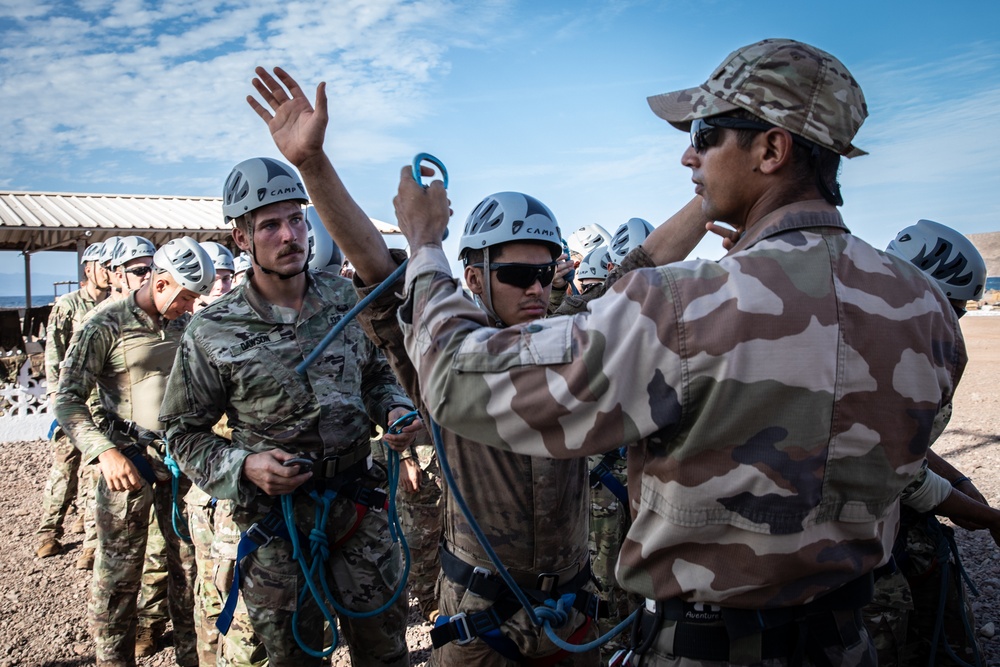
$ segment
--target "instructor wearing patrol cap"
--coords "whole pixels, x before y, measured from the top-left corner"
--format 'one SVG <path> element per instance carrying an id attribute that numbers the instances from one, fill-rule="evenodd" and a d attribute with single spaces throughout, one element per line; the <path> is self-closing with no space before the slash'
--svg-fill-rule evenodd
<path id="1" fill-rule="evenodd" d="M 701 86 L 649 98 L 653 111 L 692 138 L 683 156 L 708 219 L 729 223 L 738 232 L 723 260 L 698 260 L 632 271 L 583 313 L 499 331 L 487 329 L 453 277 L 440 243 L 449 218 L 447 194 L 438 182 L 425 190 L 404 174 L 395 203 L 399 222 L 414 252 L 407 271 L 406 348 L 419 370 L 424 401 L 441 426 L 495 447 L 538 456 L 582 457 L 648 437 L 627 459 L 635 520 L 620 553 L 616 576 L 625 589 L 648 598 L 630 662 L 645 665 L 875 665 L 875 653 L 858 611 L 871 594 L 871 571 L 888 560 L 898 521 L 898 495 L 922 466 L 934 413 L 950 400 L 967 359 L 954 313 L 942 293 L 908 262 L 876 250 L 849 233 L 838 211 L 840 158 L 864 154 L 851 143 L 868 112 L 861 89 L 841 61 L 813 46 L 776 38 L 738 49 Z M 475 349 L 500 350 L 476 367 L 460 367 L 462 356 Z"/>

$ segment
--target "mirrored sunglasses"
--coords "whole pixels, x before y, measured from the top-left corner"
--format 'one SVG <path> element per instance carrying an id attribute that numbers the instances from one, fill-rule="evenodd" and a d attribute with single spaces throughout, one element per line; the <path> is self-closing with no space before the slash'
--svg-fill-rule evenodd
<path id="1" fill-rule="evenodd" d="M 502 283 L 525 289 L 532 286 L 537 281 L 544 287 L 550 285 L 554 277 L 556 266 L 556 261 L 545 264 L 508 263 L 490 263 L 489 269 L 496 272 L 497 279 Z"/>

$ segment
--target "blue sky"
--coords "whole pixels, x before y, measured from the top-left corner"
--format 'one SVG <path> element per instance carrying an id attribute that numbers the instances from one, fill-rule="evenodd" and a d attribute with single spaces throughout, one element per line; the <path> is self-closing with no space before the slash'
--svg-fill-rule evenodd
<path id="1" fill-rule="evenodd" d="M 700 84 L 731 50 L 766 37 L 786 37 L 809 42 L 834 54 L 850 68 L 866 94 L 871 115 L 854 141 L 871 155 L 846 162 L 841 175 L 846 203 L 842 210 L 853 232 L 883 248 L 899 228 L 925 217 L 971 232 L 1000 231 L 1000 11 L 993 2 L 860 2 L 584 1 L 572 2 L 346 0 L 302 1 L 216 0 L 36 2 L 0 0 L 0 189 L 14 190 L 218 196 L 232 164 L 252 155 L 278 156 L 264 126 L 245 102 L 254 65 L 282 65 L 312 93 L 318 81 L 327 80 L 331 114 L 326 146 L 347 185 L 369 215 L 394 223 L 391 203 L 399 168 L 422 150 L 439 156 L 450 169 L 454 246 L 466 214 L 486 193 L 522 190 L 549 204 L 567 234 L 593 221 L 612 229 L 634 215 L 659 224 L 694 194 L 689 171 L 678 163 L 688 138 L 651 114 L 645 96 Z M 65 255 L 45 253 L 32 259 L 33 272 L 65 272 Z M 701 257 L 721 255 L 715 239 L 696 249 Z"/>

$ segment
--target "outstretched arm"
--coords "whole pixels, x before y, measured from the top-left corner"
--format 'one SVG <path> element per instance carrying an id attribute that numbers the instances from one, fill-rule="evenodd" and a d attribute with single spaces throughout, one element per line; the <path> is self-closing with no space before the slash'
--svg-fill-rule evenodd
<path id="1" fill-rule="evenodd" d="M 397 268 L 381 235 L 344 185 L 323 148 L 328 119 L 325 83 L 321 82 L 317 87 L 315 105 L 311 104 L 295 79 L 279 67 L 274 68 L 275 79 L 262 67 L 257 66 L 252 84 L 271 111 L 252 96 L 247 97 L 248 103 L 268 126 L 275 144 L 285 158 L 299 170 L 310 198 L 325 226 L 338 246 L 354 266 L 359 277 L 367 284 L 379 283 Z"/>

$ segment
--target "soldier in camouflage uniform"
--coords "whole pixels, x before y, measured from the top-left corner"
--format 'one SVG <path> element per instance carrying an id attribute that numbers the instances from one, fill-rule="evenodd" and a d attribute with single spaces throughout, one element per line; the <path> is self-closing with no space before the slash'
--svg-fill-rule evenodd
<path id="1" fill-rule="evenodd" d="M 933 452 L 928 451 L 928 466 L 902 494 L 902 519 L 891 561 L 876 580 L 874 600 L 865 609 L 865 620 L 877 650 L 880 665 L 912 666 L 928 664 L 928 656 L 934 654 L 933 665 L 957 665 L 945 651 L 946 645 L 966 664 L 977 663 L 982 652 L 978 644 L 971 604 L 965 592 L 952 528 L 941 525 L 933 514 L 940 514 L 969 529 L 991 529 L 995 539 L 1000 539 L 992 509 L 970 479 Z M 942 289 L 959 319 L 964 315 L 967 301 L 981 298 L 986 276 L 985 262 L 973 244 L 956 230 L 932 221 L 923 220 L 900 231 L 886 251 L 911 262 L 927 274 Z M 936 415 L 930 439 L 935 442 L 951 418 L 952 407 L 949 403 Z"/>
<path id="2" fill-rule="evenodd" d="M 371 464 L 369 422 L 386 425 L 413 409 L 382 356 L 353 324 L 300 376 L 294 369 L 356 301 L 349 282 L 325 272 L 307 271 L 305 193 L 297 177 L 284 163 L 258 157 L 236 165 L 224 189 L 224 213 L 234 224 L 233 239 L 254 260 L 250 280 L 197 314 L 184 335 L 161 411 L 178 462 L 200 488 L 218 498 L 235 500 L 234 519 L 243 532 L 264 519 L 278 503 L 278 496 L 292 493 L 297 528 L 314 539 L 326 536 L 324 568 L 337 603 L 357 613 L 386 608 L 371 618 L 354 618 L 338 611 L 339 624 L 355 665 L 407 665 L 408 655 L 405 634 L 407 604 L 404 595 L 388 604 L 401 578 L 400 550 L 390 539 L 385 512 L 372 511 L 361 501 L 386 479 Z M 324 619 L 314 599 L 298 599 L 306 583 L 289 541 L 277 538 L 255 550 L 241 561 L 240 593 L 272 666 L 322 664 L 323 660 L 308 653 L 292 634 L 295 622 L 303 645 L 314 653 L 323 649 Z M 336 490 L 325 526 L 314 526 L 320 494 Z M 232 429 L 232 443 L 211 432 L 224 412 Z M 408 433 L 385 436 L 405 445 L 423 425 L 417 420 Z M 314 473 L 284 462 L 303 456 L 315 461 Z"/>
<path id="3" fill-rule="evenodd" d="M 42 520 L 36 533 L 38 537 L 37 556 L 43 558 L 58 554 L 61 550 L 60 538 L 66 513 L 78 494 L 77 510 L 81 517 L 93 514 L 88 500 L 92 495 L 93 480 L 90 467 L 80 465 L 81 456 L 61 427 L 57 423 L 52 438 L 54 459 L 44 491 Z M 90 245 L 81 258 L 86 278 L 81 288 L 58 299 L 52 309 L 46 327 L 45 364 L 49 405 L 53 406 L 59 378 L 59 366 L 63 360 L 73 334 L 82 324 L 87 314 L 107 297 L 109 287 L 107 273 L 100 261 L 104 242 Z M 96 535 L 88 534 L 84 540 L 82 553 L 77 566 L 90 564 L 96 545 Z"/>
<path id="4" fill-rule="evenodd" d="M 151 505 L 162 527 L 169 530 L 172 507 L 170 473 L 163 464 L 164 447 L 157 412 L 180 335 L 196 297 L 210 288 L 213 270 L 203 250 L 190 238 L 181 238 L 164 245 L 153 258 L 140 256 L 125 263 L 126 269 L 155 266 L 152 272 L 144 272 L 145 284 L 124 299 L 97 310 L 75 336 L 63 365 L 55 406 L 57 418 L 87 462 L 96 461 L 102 474 L 95 492 L 98 543 L 88 616 L 95 639 L 98 666 L 135 665 L 136 605 Z M 182 547 L 167 534 L 176 658 L 179 665 L 197 665 L 191 609 L 192 570 L 183 568 L 182 561 L 193 563 L 193 551 Z M 102 430 L 94 422 L 86 401 L 96 385 L 108 430 Z"/>
<path id="5" fill-rule="evenodd" d="M 585 456 L 648 437 L 647 443 L 628 455 L 630 495 L 640 503 L 620 556 L 616 576 L 626 590 L 647 597 L 631 665 L 875 665 L 876 655 L 859 613 L 871 594 L 871 571 L 888 560 L 898 521 L 898 496 L 921 468 L 934 414 L 950 400 L 967 359 L 957 320 L 941 293 L 910 263 L 872 248 L 849 233 L 839 213 L 838 156 L 860 155 L 851 142 L 867 112 L 863 95 L 844 65 L 825 52 L 791 40 L 766 40 L 738 50 L 700 87 L 649 98 L 653 111 L 680 129 L 690 130 L 692 145 L 683 153 L 707 218 L 731 224 L 737 232 L 724 259 L 689 261 L 633 271 L 583 313 L 500 330 L 490 329 L 462 295 L 440 246 L 449 211 L 446 192 L 436 183 L 424 189 L 402 176 L 395 201 L 398 221 L 414 252 L 407 269 L 407 300 L 401 311 L 408 353 L 420 371 L 422 399 L 442 426 L 506 451 L 561 458 Z"/>

